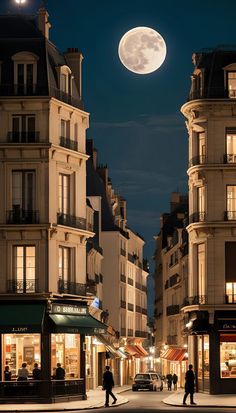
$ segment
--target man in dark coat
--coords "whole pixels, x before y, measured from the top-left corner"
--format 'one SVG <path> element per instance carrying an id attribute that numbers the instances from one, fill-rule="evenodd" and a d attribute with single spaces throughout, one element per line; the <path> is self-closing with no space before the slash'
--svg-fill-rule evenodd
<path id="1" fill-rule="evenodd" d="M 114 381 L 112 372 L 110 371 L 110 367 L 106 365 L 106 369 L 103 375 L 103 388 L 106 392 L 105 407 L 109 407 L 109 396 L 110 394 L 113 399 L 112 405 L 113 404 L 115 404 L 117 400 L 117 399 L 113 393 L 112 392 L 112 388 L 114 385 Z"/>
<path id="2" fill-rule="evenodd" d="M 186 373 L 185 378 L 185 392 L 183 400 L 183 405 L 186 405 L 186 400 L 189 394 L 190 394 L 190 403 L 191 405 L 195 405 L 197 403 L 194 403 L 193 398 L 194 390 L 194 386 L 195 376 L 193 370 L 193 365 L 191 364 L 189 365 L 189 369 Z"/>
<path id="3" fill-rule="evenodd" d="M 168 390 L 170 390 L 171 392 L 172 384 L 172 374 L 168 373 L 166 376 Z"/>

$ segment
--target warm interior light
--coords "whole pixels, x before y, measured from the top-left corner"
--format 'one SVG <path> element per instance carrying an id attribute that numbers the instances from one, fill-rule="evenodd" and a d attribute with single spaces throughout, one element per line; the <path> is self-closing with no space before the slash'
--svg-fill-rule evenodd
<path id="1" fill-rule="evenodd" d="M 17 4 L 22 4 L 26 2 L 26 0 L 15 0 Z"/>

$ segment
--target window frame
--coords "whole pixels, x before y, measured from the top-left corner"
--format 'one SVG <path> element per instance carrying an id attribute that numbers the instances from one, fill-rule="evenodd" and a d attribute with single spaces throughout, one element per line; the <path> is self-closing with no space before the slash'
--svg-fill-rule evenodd
<path id="1" fill-rule="evenodd" d="M 37 256 L 37 252 L 36 245 L 34 244 L 23 244 L 19 245 L 15 244 L 12 248 L 13 254 L 13 258 L 12 262 L 13 266 L 12 268 L 13 272 L 13 281 L 16 282 L 16 292 L 19 293 L 31 293 L 36 292 L 37 268 L 36 262 Z M 27 249 L 30 248 L 34 248 L 34 256 L 33 254 L 34 260 L 34 267 L 27 267 L 27 258 L 31 257 L 31 256 L 32 255 L 27 255 Z M 17 258 L 22 256 L 17 254 L 18 249 L 19 249 L 21 248 L 23 249 L 22 260 L 22 278 L 17 275 L 19 269 L 20 271 L 20 267 L 17 264 Z M 28 278 L 27 275 L 27 268 L 34 268 L 34 277 L 32 278 Z M 27 281 L 29 281 L 33 283 L 35 283 L 31 285 L 35 288 L 27 288 Z M 18 289 L 18 282 L 22 281 L 22 287 Z"/>

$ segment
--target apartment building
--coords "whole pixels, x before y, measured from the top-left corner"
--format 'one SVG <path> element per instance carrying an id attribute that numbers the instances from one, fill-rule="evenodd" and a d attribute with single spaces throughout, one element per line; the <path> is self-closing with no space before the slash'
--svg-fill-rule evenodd
<path id="1" fill-rule="evenodd" d="M 189 185 L 189 224 L 187 228 L 189 236 L 189 276 L 188 280 L 189 298 L 183 310 L 187 318 L 186 327 L 189 345 L 189 359 L 194 365 L 196 373 L 198 390 L 214 394 L 235 392 L 236 376 L 236 337 L 235 333 L 236 305 L 235 287 L 236 283 L 236 202 L 236 163 L 236 122 L 235 118 L 236 110 L 236 48 L 224 46 L 213 49 L 205 49 L 193 54 L 192 60 L 194 67 L 191 88 L 188 101 L 183 105 L 181 110 L 187 120 L 187 125 L 189 136 L 189 167 L 188 171 Z"/>
<path id="2" fill-rule="evenodd" d="M 114 360 L 113 367 L 116 380 L 123 384 L 130 382 L 137 371 L 145 368 L 145 364 L 148 353 L 143 347 L 143 342 L 147 335 L 147 312 L 146 287 L 147 267 L 143 265 L 143 251 L 144 241 L 141 236 L 136 233 L 127 226 L 126 209 L 126 202 L 120 194 L 116 194 L 111 181 L 108 175 L 108 167 L 97 165 L 97 153 L 91 140 L 88 143 L 91 160 L 87 163 L 89 169 L 87 171 L 87 191 L 89 198 L 97 196 L 101 198 L 101 244 L 103 251 L 102 269 L 103 281 L 103 309 L 107 309 L 109 314 L 109 323 L 120 337 L 119 344 L 119 348 L 125 352 L 126 356 L 119 359 Z"/>
<path id="3" fill-rule="evenodd" d="M 155 357 L 155 365 L 157 370 L 164 375 L 176 373 L 178 377 L 178 385 L 183 386 L 188 357 L 187 348 L 187 338 L 183 335 L 184 325 L 182 309 L 184 301 L 188 295 L 187 287 L 188 277 L 188 243 L 186 227 L 188 210 L 188 198 L 177 193 L 172 193 L 171 198 L 170 213 L 165 213 L 161 217 L 160 233 L 155 237 L 156 247 L 154 256 L 155 264 L 155 271 L 154 275 L 155 287 L 155 309 L 154 313 L 155 325 L 154 331 L 156 352 Z"/>
<path id="4" fill-rule="evenodd" d="M 1 382 L 1 401 L 11 400 L 13 396 L 15 401 L 33 401 L 47 402 L 72 398 L 85 398 L 85 336 L 105 332 L 107 327 L 89 313 L 86 292 L 86 242 L 94 235 L 91 218 L 91 207 L 86 205 L 86 162 L 88 158 L 86 152 L 85 133 L 89 123 L 89 116 L 83 107 L 81 85 L 81 72 L 82 54 L 76 49 L 69 49 L 63 55 L 49 39 L 49 29 L 48 12 L 40 8 L 37 18 L 23 15 L 12 15 L 0 16 L 0 42 L 1 46 L 0 69 L 0 184 L 2 189 L 0 204 L 0 309 L 1 313 L 0 330 L 1 351 L 0 364 L 1 381 L 5 364 L 9 366 L 12 374 L 12 382 L 7 386 Z M 25 361 L 30 375 L 36 362 L 40 367 L 42 380 L 25 387 L 23 392 L 20 383 L 16 384 L 19 369 Z M 65 371 L 65 380 L 61 386 L 54 380 L 57 363 L 61 363 Z"/>

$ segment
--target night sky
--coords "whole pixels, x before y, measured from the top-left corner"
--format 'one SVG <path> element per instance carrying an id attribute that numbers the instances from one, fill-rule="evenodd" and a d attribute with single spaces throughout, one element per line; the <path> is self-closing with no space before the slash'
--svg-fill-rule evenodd
<path id="1" fill-rule="evenodd" d="M 49 0 L 47 5 L 52 25 L 50 37 L 62 52 L 69 47 L 77 47 L 83 52 L 83 96 L 86 111 L 90 113 L 90 127 L 86 136 L 94 139 L 95 145 L 99 152 L 99 163 L 107 164 L 114 188 L 122 193 L 127 200 L 128 220 L 129 226 L 142 235 L 146 241 L 146 255 L 150 260 L 154 250 L 153 236 L 159 232 L 159 218 L 161 213 L 169 211 L 170 193 L 174 191 L 187 192 L 187 135 L 184 118 L 180 113 L 180 106 L 185 103 L 190 87 L 190 77 L 192 70 L 191 56 L 194 51 L 224 44 L 236 44 L 236 31 L 235 26 L 236 0 L 200 0 L 196 2 L 187 0 L 85 0 Z M 167 57 L 160 69 L 151 74 L 142 76 L 130 72 L 122 66 L 117 54 L 118 42 L 125 32 L 137 26 L 148 26 L 158 31 L 165 39 L 167 46 Z M 0 14 L 17 12 L 17 8 L 12 0 L 0 0 Z M 42 1 L 34 0 L 26 0 L 28 4 L 21 8 L 27 13 L 36 12 Z"/>

